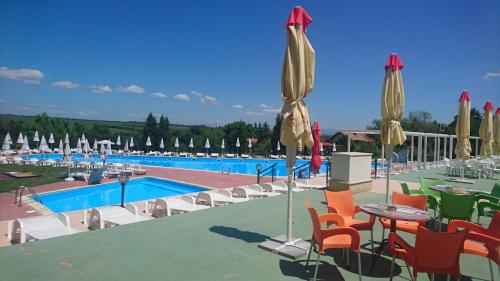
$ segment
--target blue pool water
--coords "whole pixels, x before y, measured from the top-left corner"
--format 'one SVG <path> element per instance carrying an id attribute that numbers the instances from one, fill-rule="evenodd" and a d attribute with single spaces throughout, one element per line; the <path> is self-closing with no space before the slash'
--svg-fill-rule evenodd
<path id="1" fill-rule="evenodd" d="M 112 163 L 124 163 L 145 165 L 177 168 L 199 170 L 203 170 L 219 172 L 223 171 L 227 173 L 251 174 L 253 175 L 257 174 L 256 165 L 261 164 L 263 169 L 277 163 L 277 176 L 286 176 L 287 173 L 285 160 L 271 159 L 247 159 L 225 158 L 192 158 L 148 156 L 126 156 L 112 155 L 108 157 L 107 162 Z M 42 155 L 35 155 L 23 156 L 26 158 L 50 159 L 59 160 L 63 158 L 63 154 L 46 154 Z M 102 162 L 97 155 L 85 160 L 81 155 L 75 154 L 72 156 L 75 161 L 90 162 Z M 306 163 L 310 160 L 297 160 L 297 167 Z M 322 164 L 321 173 L 326 173 L 326 166 Z"/>
<path id="2" fill-rule="evenodd" d="M 61 212 L 78 210 L 109 205 L 116 205 L 121 203 L 121 186 L 118 182 L 114 182 L 69 190 L 38 195 L 44 205 L 55 213 Z M 131 179 L 126 186 L 125 193 L 125 202 L 132 202 L 195 192 L 206 191 L 206 188 L 150 177 L 142 177 L 144 178 Z"/>

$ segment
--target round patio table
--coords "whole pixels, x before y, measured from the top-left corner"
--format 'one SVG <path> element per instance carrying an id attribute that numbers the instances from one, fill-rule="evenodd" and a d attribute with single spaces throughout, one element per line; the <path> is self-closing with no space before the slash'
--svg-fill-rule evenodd
<path id="1" fill-rule="evenodd" d="M 360 209 L 367 213 L 378 217 L 385 218 L 390 220 L 390 232 L 396 233 L 396 220 L 409 221 L 427 221 L 432 218 L 431 214 L 426 211 L 411 207 L 402 205 L 396 205 L 384 203 L 370 203 L 366 204 L 360 205 Z M 383 239 L 375 254 L 372 258 L 372 263 L 370 268 L 370 272 L 371 272 L 376 262 L 380 256 L 384 247 L 388 243 L 388 239 Z M 394 209 L 390 209 L 390 207 L 394 207 Z"/>
<path id="2" fill-rule="evenodd" d="M 433 185 L 429 187 L 429 188 L 435 191 L 445 192 L 449 193 L 460 194 L 468 194 L 475 195 L 483 192 L 481 191 L 476 189 L 459 187 L 460 186 L 444 185 Z"/>

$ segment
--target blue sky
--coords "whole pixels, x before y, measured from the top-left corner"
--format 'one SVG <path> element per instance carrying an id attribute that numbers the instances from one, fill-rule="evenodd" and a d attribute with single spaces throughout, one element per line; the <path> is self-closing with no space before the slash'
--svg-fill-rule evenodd
<path id="1" fill-rule="evenodd" d="M 500 1 L 492 1 L 240 1 L 29 1 L 2 1 L 0 7 L 0 112 L 30 115 L 47 111 L 50 115 L 94 119 L 125 120 L 144 120 L 149 111 L 159 114 L 167 114 L 171 122 L 187 124 L 222 124 L 236 120 L 272 122 L 281 105 L 280 92 L 280 77 L 286 38 L 285 22 L 294 5 L 302 5 L 314 20 L 308 28 L 308 37 L 316 51 L 316 87 L 306 100 L 313 119 L 319 121 L 323 128 L 363 128 L 380 115 L 380 95 L 385 62 L 390 53 L 397 52 L 404 62 L 403 76 L 406 94 L 406 111 L 427 110 L 439 121 L 450 122 L 458 109 L 458 97 L 463 89 L 470 90 L 473 106 L 480 107 L 488 100 L 500 107 Z"/>

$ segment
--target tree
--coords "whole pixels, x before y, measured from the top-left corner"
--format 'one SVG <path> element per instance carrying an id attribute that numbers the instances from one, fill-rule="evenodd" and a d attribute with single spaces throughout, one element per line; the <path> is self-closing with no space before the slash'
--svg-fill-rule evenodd
<path id="1" fill-rule="evenodd" d="M 157 121 L 151 111 L 147 116 L 143 131 L 143 148 L 145 149 L 151 149 L 155 150 L 157 149 L 159 144 L 159 140 L 156 139 L 157 135 L 158 126 Z M 152 145 L 152 146 L 148 148 L 146 145 L 145 146 L 148 137 L 150 137 Z"/>
<path id="2" fill-rule="evenodd" d="M 159 144 L 161 139 L 163 138 L 165 146 L 166 148 L 167 146 L 168 139 L 170 131 L 169 125 L 170 126 L 168 118 L 165 116 L 161 115 L 159 121 L 158 125 L 158 129 L 156 138 L 158 141 L 158 146 Z"/>
<path id="3" fill-rule="evenodd" d="M 272 150 L 274 154 L 277 154 L 277 149 L 276 151 L 277 145 L 277 143 L 280 139 L 281 130 L 282 118 L 281 114 L 277 114 L 275 118 L 275 124 L 272 131 L 271 142 L 271 152 Z M 286 150 L 286 146 L 280 144 L 281 153 Z"/>
<path id="4" fill-rule="evenodd" d="M 247 144 L 246 142 L 248 138 L 253 137 L 255 133 L 253 124 L 248 124 L 242 121 L 238 121 L 224 125 L 224 134 L 227 140 L 227 144 L 226 146 L 228 151 L 232 151 L 236 152 L 236 139 L 239 138 L 240 140 L 240 145 L 239 152 L 248 151 Z"/>

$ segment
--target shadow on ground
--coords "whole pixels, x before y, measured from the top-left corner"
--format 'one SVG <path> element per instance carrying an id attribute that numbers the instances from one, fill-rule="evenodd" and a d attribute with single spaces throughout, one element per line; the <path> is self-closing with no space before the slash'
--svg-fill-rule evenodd
<path id="1" fill-rule="evenodd" d="M 270 237 L 255 232 L 247 231 L 243 231 L 237 228 L 224 226 L 213 226 L 208 229 L 212 232 L 228 237 L 237 239 L 242 240 L 248 243 L 258 243 L 263 242 L 269 239 L 270 239 Z"/>
<path id="2" fill-rule="evenodd" d="M 345 270 L 357 275 L 358 273 L 358 267 L 357 254 L 350 250 L 350 266 L 347 268 L 346 261 L 342 256 L 342 250 L 337 249 L 326 251 L 326 254 L 322 255 L 318 269 L 317 280 L 346 280 L 347 277 L 342 275 L 339 269 Z M 317 254 L 315 252 L 311 254 L 311 258 L 307 272 L 305 266 L 307 259 L 295 261 L 281 259 L 279 265 L 283 275 L 289 276 L 293 276 L 307 281 L 313 277 L 315 267 Z M 372 262 L 372 255 L 368 253 L 361 253 L 361 275 L 374 278 L 389 278 L 391 260 L 383 256 L 379 258 L 376 265 L 370 274 L 369 270 Z M 394 272 L 394 276 L 400 275 L 403 269 L 395 263 Z"/>

